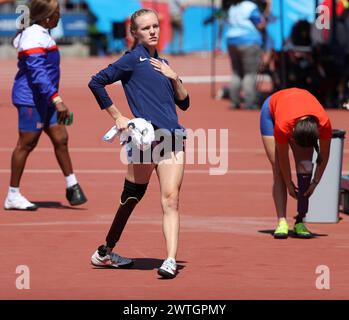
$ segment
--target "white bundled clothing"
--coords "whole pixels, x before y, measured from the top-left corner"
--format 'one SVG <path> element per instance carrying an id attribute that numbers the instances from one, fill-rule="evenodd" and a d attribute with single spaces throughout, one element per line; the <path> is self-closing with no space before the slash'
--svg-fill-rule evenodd
<path id="1" fill-rule="evenodd" d="M 155 139 L 155 134 L 154 129 L 151 123 L 142 118 L 135 118 L 128 121 L 128 125 L 126 129 L 122 131 L 118 130 L 115 125 L 103 136 L 103 140 L 112 143 L 116 137 L 119 137 L 121 146 L 127 143 L 131 139 L 134 144 L 141 150 L 146 150 L 150 148 L 152 143 Z"/>

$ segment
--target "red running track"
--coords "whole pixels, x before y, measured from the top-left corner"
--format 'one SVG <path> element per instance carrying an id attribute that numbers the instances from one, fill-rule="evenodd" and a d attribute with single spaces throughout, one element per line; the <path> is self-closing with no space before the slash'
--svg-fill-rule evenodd
<path id="1" fill-rule="evenodd" d="M 78 208 L 69 207 L 64 197 L 65 184 L 46 136 L 42 137 L 37 149 L 29 158 L 21 187 L 22 192 L 32 201 L 40 203 L 41 207 L 37 212 L 7 212 L 0 208 L 0 288 L 0 299 L 347 299 L 349 286 L 349 217 L 341 213 L 339 224 L 311 224 L 310 228 L 319 237 L 306 241 L 292 238 L 282 241 L 273 240 L 271 233 L 276 221 L 271 195 L 271 177 L 270 166 L 264 154 L 259 134 L 259 111 L 229 111 L 227 102 L 210 99 L 210 84 L 188 84 L 192 105 L 186 113 L 179 112 L 181 123 L 189 129 L 229 129 L 229 171 L 224 175 L 209 175 L 207 170 L 215 165 L 188 165 L 181 193 L 181 230 L 178 260 L 181 267 L 178 277 L 171 281 L 160 280 L 155 272 L 164 257 L 165 247 L 161 229 L 161 213 L 158 182 L 153 176 L 148 192 L 130 219 L 118 247 L 118 252 L 137 260 L 132 270 L 101 270 L 90 267 L 90 255 L 103 240 L 113 218 L 123 183 L 125 167 L 119 160 L 119 151 L 115 144 L 111 145 L 102 142 L 101 137 L 112 124 L 106 113 L 100 111 L 86 85 L 90 75 L 109 63 L 109 59 L 65 60 L 61 95 L 75 114 L 75 124 L 69 129 L 71 153 L 76 173 L 89 199 L 88 203 Z M 10 102 L 11 81 L 16 68 L 15 61 L 1 61 L 2 77 L 7 79 L 0 89 L 0 116 L 2 120 L 0 131 L 0 193 L 2 202 L 8 189 L 10 156 L 17 139 L 16 113 Z M 169 60 L 181 75 L 209 75 L 209 58 L 204 56 L 190 56 Z M 316 267 L 323 264 L 330 268 L 330 290 L 316 289 Z M 15 268 L 24 264 L 30 268 L 30 290 L 18 290 L 15 285 L 18 275 Z M 344 111 L 328 110 L 334 127 L 347 129 L 349 113 Z M 113 86 L 109 90 L 120 108 L 128 115 L 126 102 L 120 86 Z M 229 75 L 229 62 L 221 57 L 219 75 Z M 348 171 L 348 143 L 345 142 L 343 170 Z M 295 211 L 295 202 L 290 199 L 288 214 L 290 224 Z"/>

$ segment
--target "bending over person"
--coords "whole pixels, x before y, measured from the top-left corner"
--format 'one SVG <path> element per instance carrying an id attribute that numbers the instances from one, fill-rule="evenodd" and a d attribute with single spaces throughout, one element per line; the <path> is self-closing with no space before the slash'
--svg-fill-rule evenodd
<path id="1" fill-rule="evenodd" d="M 319 183 L 328 162 L 332 132 L 331 124 L 325 110 L 314 96 L 304 89 L 293 88 L 278 91 L 265 100 L 260 113 L 260 130 L 266 154 L 272 166 L 273 174 L 273 186 L 272 193 L 278 219 L 278 224 L 274 234 L 274 238 L 288 238 L 288 226 L 286 218 L 287 193 L 297 200 L 297 213 L 294 229 L 294 235 L 305 239 L 313 236 L 304 224 L 303 220 L 308 211 L 309 198 Z M 294 157 L 297 176 L 297 185 L 293 182 L 289 156 L 289 148 L 290 146 Z M 314 149 L 317 153 L 316 168 L 312 179 L 313 167 L 312 159 Z"/>

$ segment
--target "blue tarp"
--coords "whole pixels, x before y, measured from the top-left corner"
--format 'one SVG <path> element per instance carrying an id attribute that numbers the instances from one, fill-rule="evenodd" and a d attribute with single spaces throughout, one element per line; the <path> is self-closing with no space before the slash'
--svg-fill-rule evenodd
<path id="1" fill-rule="evenodd" d="M 268 26 L 268 30 L 269 34 L 272 38 L 274 43 L 274 47 L 277 51 L 281 49 L 282 41 L 281 29 L 280 10 L 282 10 L 283 14 L 283 19 L 284 39 L 287 39 L 289 37 L 293 24 L 299 20 L 306 20 L 310 22 L 313 22 L 315 18 L 315 0 L 273 0 L 271 14 L 275 18 L 275 22 L 271 22 Z"/>
<path id="2" fill-rule="evenodd" d="M 268 26 L 269 34 L 273 41 L 275 49 L 280 50 L 282 41 L 281 36 L 280 10 L 282 9 L 284 21 L 283 23 L 285 40 L 290 34 L 291 28 L 295 22 L 301 19 L 305 19 L 310 22 L 314 21 L 315 13 L 315 0 L 273 0 L 271 13 L 272 17 L 272 21 Z M 183 48 L 185 52 L 200 51 L 209 51 L 212 47 L 212 27 L 218 33 L 218 22 L 204 26 L 203 21 L 211 15 L 211 8 L 206 6 L 188 6 L 184 13 L 184 31 Z M 137 0 L 86 0 L 91 10 L 98 18 L 97 27 L 99 31 L 107 34 L 111 44 L 112 23 L 124 21 L 135 11 L 141 8 L 141 1 Z M 64 15 L 62 19 L 65 26 L 65 36 L 83 36 L 86 32 L 86 17 L 82 15 Z M 0 17 L 0 36 L 12 36 L 16 33 L 15 26 L 15 19 L 20 15 L 10 14 L 2 14 Z M 222 49 L 226 50 L 225 36 L 223 36 L 222 43 Z M 170 45 L 168 45 L 165 51 L 170 51 Z"/>
<path id="3" fill-rule="evenodd" d="M 188 7 L 185 11 L 183 19 L 184 23 L 183 48 L 184 52 L 201 51 L 207 51 L 211 50 L 212 38 L 212 28 L 217 26 L 210 24 L 205 27 L 203 23 L 206 18 L 211 15 L 211 7 L 201 7 Z M 170 50 L 171 44 L 167 46 L 166 51 Z"/>
<path id="4" fill-rule="evenodd" d="M 280 10 L 282 7 L 283 17 L 284 40 L 289 37 L 292 27 L 298 20 L 304 19 L 310 22 L 313 22 L 315 17 L 315 0 L 273 0 L 272 4 L 271 15 L 272 21 L 268 26 L 268 33 L 271 38 L 271 43 L 276 50 L 280 50 L 282 45 Z M 184 39 L 183 43 L 184 51 L 188 52 L 195 51 L 204 51 L 211 50 L 212 36 L 212 26 L 215 30 L 218 35 L 218 22 L 204 26 L 203 22 L 206 18 L 210 17 L 212 12 L 210 7 L 193 6 L 191 7 L 187 7 L 184 13 Z M 226 51 L 226 39 L 225 34 L 227 30 L 227 25 L 225 25 L 221 45 L 221 50 Z M 166 49 L 166 51 L 170 50 L 170 45 Z"/>

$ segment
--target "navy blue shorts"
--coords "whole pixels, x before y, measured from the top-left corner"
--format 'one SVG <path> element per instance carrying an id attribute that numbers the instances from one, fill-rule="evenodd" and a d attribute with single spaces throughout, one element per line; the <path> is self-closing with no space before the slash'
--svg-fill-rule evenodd
<path id="1" fill-rule="evenodd" d="M 57 111 L 55 107 L 38 108 L 19 105 L 15 105 L 18 111 L 18 127 L 19 131 L 30 132 L 39 132 L 48 127 L 57 124 Z"/>
<path id="2" fill-rule="evenodd" d="M 274 136 L 274 121 L 272 118 L 269 106 L 270 100 L 270 95 L 265 101 L 261 109 L 260 116 L 260 129 L 261 135 L 266 136 Z"/>

